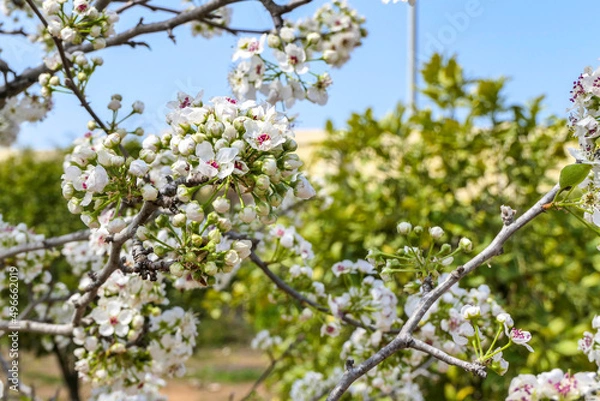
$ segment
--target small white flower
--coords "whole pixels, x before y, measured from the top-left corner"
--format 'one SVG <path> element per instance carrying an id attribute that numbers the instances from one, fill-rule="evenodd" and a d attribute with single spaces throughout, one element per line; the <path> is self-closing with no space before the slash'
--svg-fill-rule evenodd
<path id="1" fill-rule="evenodd" d="M 429 232 L 431 236 L 434 240 L 437 240 L 441 238 L 444 234 L 443 228 L 436 226 L 434 227 L 429 228 Z"/>
<path id="2" fill-rule="evenodd" d="M 513 343 L 524 346 L 530 352 L 534 352 L 533 348 L 528 344 L 532 337 L 530 332 L 515 328 L 510 331 L 510 338 Z"/>
<path id="3" fill-rule="evenodd" d="M 149 169 L 149 167 L 145 161 L 139 159 L 135 159 L 137 160 L 132 161 L 129 168 L 129 173 L 137 177 L 142 177 L 146 175 Z"/>
<path id="4" fill-rule="evenodd" d="M 302 199 L 309 199 L 315 196 L 316 192 L 315 190 L 305 176 L 299 175 L 294 183 L 293 182 L 294 187 L 293 191 L 295 197 Z"/>

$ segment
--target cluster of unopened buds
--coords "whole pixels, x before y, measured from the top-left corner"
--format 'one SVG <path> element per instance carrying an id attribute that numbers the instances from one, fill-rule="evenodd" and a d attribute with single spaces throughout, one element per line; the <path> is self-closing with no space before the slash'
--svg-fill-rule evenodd
<path id="1" fill-rule="evenodd" d="M 100 12 L 87 0 L 73 0 L 73 2 L 66 0 L 45 0 L 42 5 L 43 12 L 46 16 L 47 24 L 47 30 L 49 34 L 67 43 L 79 44 L 85 41 L 90 41 L 95 49 L 103 49 L 106 45 L 106 39 L 114 33 L 114 25 L 120 18 L 114 11 L 104 10 Z"/>
<path id="2" fill-rule="evenodd" d="M 103 59 L 100 57 L 87 58 L 82 51 L 77 51 L 72 53 L 66 52 L 65 55 L 70 64 L 71 73 L 73 77 L 73 84 L 83 93 L 90 78 L 98 66 L 103 65 Z M 41 87 L 41 93 L 43 97 L 50 97 L 53 92 L 70 93 L 71 87 L 65 82 L 65 78 L 61 79 L 59 75 L 55 73 L 43 73 L 38 76 L 38 81 Z M 59 69 L 63 63 L 57 52 L 44 60 L 47 67 L 54 71 Z"/>
<path id="3" fill-rule="evenodd" d="M 298 100 L 307 99 L 322 106 L 328 101 L 328 88 L 333 81 L 327 72 L 317 73 L 312 71 L 314 63 L 321 61 L 332 66 L 339 67 L 349 59 L 352 51 L 361 44 L 361 40 L 367 35 L 363 26 L 365 20 L 343 2 L 337 0 L 318 9 L 312 18 L 293 23 L 286 21 L 281 29 L 275 33 L 265 34 L 259 38 L 253 37 L 240 39 L 236 51 L 233 56 L 233 61 L 240 61 L 229 75 L 230 86 L 238 98 L 245 99 L 257 99 L 257 91 L 266 96 L 267 101 L 272 104 L 282 102 L 285 107 L 290 107 Z M 266 58 L 265 45 L 272 49 L 275 62 Z"/>
<path id="4" fill-rule="evenodd" d="M 440 227 L 436 226 L 426 229 L 421 226 L 413 226 L 408 222 L 400 222 L 397 226 L 397 232 L 406 239 L 407 245 L 401 247 L 394 253 L 385 252 L 374 250 L 369 252 L 369 260 L 377 267 L 384 278 L 388 278 L 395 274 L 408 274 L 410 278 L 414 274 L 418 278 L 429 276 L 435 277 L 454 262 L 454 257 L 459 253 L 470 253 L 473 248 L 472 242 L 467 238 L 462 238 L 453 251 L 451 243 L 444 243 L 438 246 L 433 246 L 440 243 L 446 232 Z M 409 290 L 410 285 L 405 289 Z"/>
<path id="5" fill-rule="evenodd" d="M 164 285 L 159 281 L 155 282 L 147 281 L 136 275 L 125 275 L 117 269 L 100 289 L 99 296 L 92 311 L 88 316 L 91 323 L 85 327 L 77 327 L 74 332 L 74 342 L 81 347 L 74 351 L 77 358 L 76 368 L 81 378 L 92 383 L 93 388 L 109 388 L 113 391 L 121 391 L 133 395 L 139 388 L 152 388 L 164 378 L 182 375 L 185 371 L 184 363 L 191 355 L 195 342 L 197 321 L 193 314 L 184 311 L 178 307 L 162 311 L 160 305 L 166 305 Z M 128 375 L 123 375 L 122 371 L 127 371 Z"/>

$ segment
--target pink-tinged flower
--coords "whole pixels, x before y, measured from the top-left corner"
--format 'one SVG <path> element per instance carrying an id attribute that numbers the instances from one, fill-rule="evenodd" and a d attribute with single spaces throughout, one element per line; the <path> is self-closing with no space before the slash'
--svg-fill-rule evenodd
<path id="1" fill-rule="evenodd" d="M 291 43 L 285 46 L 284 52 L 277 50 L 273 51 L 275 56 L 280 65 L 281 70 L 287 73 L 291 73 L 295 72 L 300 75 L 308 72 L 309 68 L 306 63 L 306 54 L 304 49 L 294 44 Z"/>
<path id="2" fill-rule="evenodd" d="M 239 59 L 245 59 L 250 58 L 255 55 L 263 53 L 264 47 L 264 43 L 267 35 L 263 34 L 260 39 L 256 38 L 241 38 L 238 42 L 237 48 L 236 52 L 232 55 L 232 61 L 235 61 Z"/>
<path id="3" fill-rule="evenodd" d="M 73 11 L 79 14 L 85 14 L 91 9 L 87 0 L 75 0 L 73 4 L 74 6 Z"/>
<path id="4" fill-rule="evenodd" d="M 505 401 L 531 401 L 539 399 L 537 396 L 538 392 L 537 388 L 538 386 L 538 381 L 535 375 L 527 374 L 522 374 L 512 379 L 509 388 L 509 394 Z"/>
<path id="5" fill-rule="evenodd" d="M 109 301 L 106 305 L 98 307 L 92 311 L 91 317 L 96 323 L 100 325 L 99 330 L 99 334 L 103 336 L 110 336 L 114 334 L 121 337 L 126 336 L 129 330 L 129 324 L 132 320 L 133 316 L 133 312 L 129 309 L 122 309 L 122 304 L 118 301 Z"/>
<path id="6" fill-rule="evenodd" d="M 510 338 L 512 342 L 516 344 L 521 345 L 528 349 L 529 352 L 534 352 L 533 348 L 528 344 L 532 337 L 530 332 L 515 328 L 510 331 Z"/>
<path id="7" fill-rule="evenodd" d="M 331 322 L 333 323 L 329 323 L 322 325 L 321 330 L 321 336 L 327 335 L 331 337 L 336 337 L 338 336 L 340 332 L 340 328 L 339 324 L 335 323 Z"/>
<path id="8" fill-rule="evenodd" d="M 249 145 L 253 148 L 262 151 L 268 151 L 284 143 L 286 139 L 282 134 L 280 130 L 268 122 L 259 122 L 252 120 L 247 120 L 244 124 L 246 131 L 244 138 Z"/>
<path id="9" fill-rule="evenodd" d="M 351 272 L 351 271 L 353 264 L 350 260 L 346 260 L 336 263 L 332 266 L 332 270 L 335 276 L 338 277 L 342 274 L 348 273 Z"/>
<path id="10" fill-rule="evenodd" d="M 234 169 L 234 160 L 238 152 L 238 148 L 222 148 L 215 154 L 214 150 L 211 144 L 205 141 L 197 145 L 196 150 L 196 154 L 199 158 L 199 164 L 197 168 L 200 173 L 210 178 L 217 176 L 218 178 L 222 179 L 230 175 Z"/>
<path id="11" fill-rule="evenodd" d="M 82 185 L 84 190 L 91 192 L 102 192 L 108 183 L 109 179 L 108 175 L 105 169 L 101 166 L 96 166 L 86 178 Z"/>

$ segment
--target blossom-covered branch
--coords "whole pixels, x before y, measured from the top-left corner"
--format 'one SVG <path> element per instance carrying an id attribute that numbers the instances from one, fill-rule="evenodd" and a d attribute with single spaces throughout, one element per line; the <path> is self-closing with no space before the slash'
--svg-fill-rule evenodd
<path id="1" fill-rule="evenodd" d="M 490 259 L 502 253 L 504 243 L 520 229 L 546 210 L 544 206 L 552 201 L 560 188 L 556 185 L 528 210 L 513 222 L 506 223 L 488 246 L 468 262 L 454 270 L 445 281 L 441 283 L 434 289 L 424 295 L 416 309 L 403 326 L 396 338 L 369 358 L 354 368 L 346 371 L 338 383 L 328 396 L 327 401 L 335 401 L 340 399 L 352 383 L 399 350 L 409 347 L 412 334 L 425 314 L 437 300 L 462 278 Z"/>
<path id="2" fill-rule="evenodd" d="M 87 229 L 82 230 L 56 237 L 45 239 L 39 242 L 33 243 L 27 243 L 3 250 L 0 250 L 0 261 L 12 257 L 21 253 L 24 253 L 42 249 L 48 249 L 61 246 L 68 243 L 73 242 L 86 240 L 90 234 L 90 230 Z"/>
<path id="3" fill-rule="evenodd" d="M 174 17 L 158 22 L 146 24 L 140 21 L 135 27 L 115 35 L 106 40 L 106 47 L 119 46 L 127 43 L 132 39 L 145 34 L 160 32 L 169 32 L 179 26 L 190 22 L 208 18 L 211 13 L 227 5 L 239 2 L 241 0 L 213 0 L 189 10 L 185 11 Z M 0 87 L 0 100 L 14 96 L 26 89 L 37 81 L 40 74 L 50 71 L 44 63 L 36 67 L 29 68 L 6 85 Z M 286 5 L 282 6 L 275 5 L 276 7 L 270 6 L 269 12 L 278 18 L 311 1 L 312 0 L 303 0 L 301 1 L 293 1 Z M 68 46 L 65 50 L 70 53 L 81 51 L 85 53 L 91 52 L 95 50 L 93 44 L 87 43 L 82 45 Z M 108 5 L 109 1 L 98 1 L 99 10 Z"/>

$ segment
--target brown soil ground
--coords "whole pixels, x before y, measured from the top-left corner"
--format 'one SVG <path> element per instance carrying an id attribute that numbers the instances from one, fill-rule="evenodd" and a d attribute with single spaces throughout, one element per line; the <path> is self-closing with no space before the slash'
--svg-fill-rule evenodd
<path id="1" fill-rule="evenodd" d="M 161 391 L 172 401 L 239 401 L 247 394 L 256 380 L 268 365 L 268 360 L 261 353 L 247 349 L 233 349 L 227 347 L 220 349 L 202 349 L 197 351 L 196 355 L 187 362 L 187 374 L 182 378 L 176 378 L 168 381 L 168 385 Z M 22 354 L 20 360 L 22 382 L 35 388 L 36 394 L 46 400 L 55 395 L 60 387 L 59 401 L 68 400 L 67 391 L 62 385 L 58 366 L 52 356 L 37 358 L 29 354 Z M 257 392 L 266 400 L 276 401 L 275 397 L 270 397 L 262 385 Z M 82 400 L 86 398 L 90 388 L 85 386 L 82 390 Z"/>

